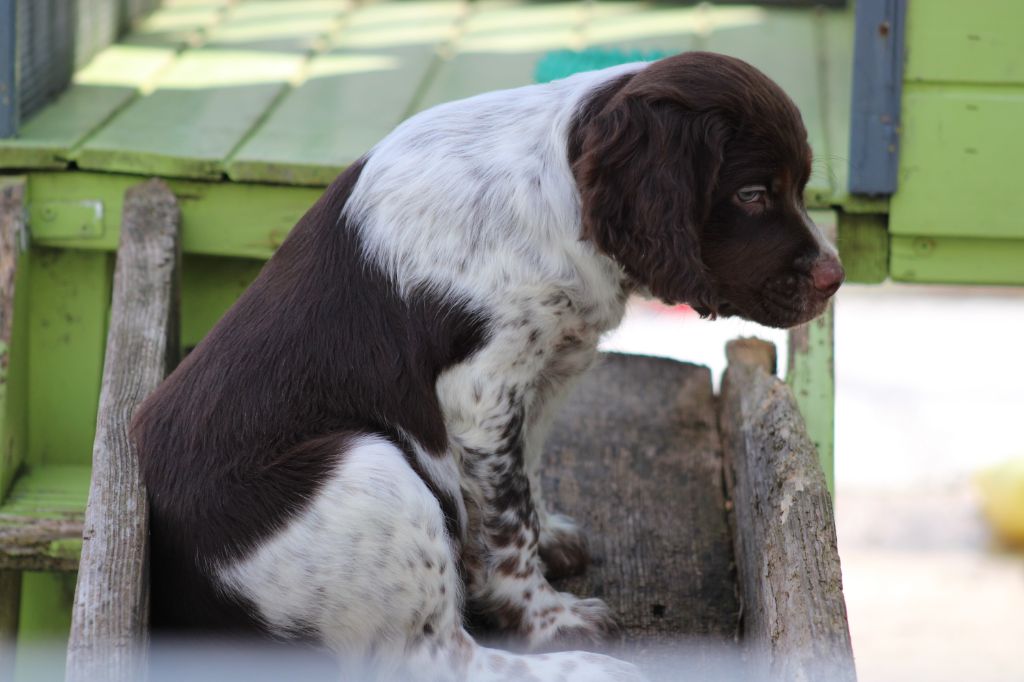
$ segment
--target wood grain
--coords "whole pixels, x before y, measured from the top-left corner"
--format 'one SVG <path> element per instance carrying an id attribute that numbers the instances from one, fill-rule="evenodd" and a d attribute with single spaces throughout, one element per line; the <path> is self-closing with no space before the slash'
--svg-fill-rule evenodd
<path id="1" fill-rule="evenodd" d="M 135 680 L 141 676 L 148 613 L 147 528 L 146 499 L 136 455 L 127 435 L 132 411 L 161 381 L 177 357 L 178 276 L 180 215 L 175 197 L 163 181 L 153 180 L 130 188 L 126 193 L 114 285 L 113 298 L 93 456 L 93 472 L 83 534 L 83 548 L 73 611 L 67 663 L 67 680 Z"/>
<path id="2" fill-rule="evenodd" d="M 719 416 L 726 466 L 732 471 L 732 495 L 735 505 L 735 551 L 740 589 L 743 600 L 743 639 L 758 679 L 809 680 L 856 680 L 844 600 L 831 499 L 813 446 L 789 388 L 767 370 L 774 364 L 774 349 L 764 341 L 745 339 L 728 343 L 729 366 L 723 379 Z"/>
<path id="3" fill-rule="evenodd" d="M 649 664 L 655 652 L 677 651 L 688 641 L 700 641 L 685 656 L 701 673 L 702 660 L 717 653 L 720 643 L 733 641 L 738 629 L 739 609 L 723 482 L 721 448 L 717 431 L 710 372 L 707 368 L 659 358 L 604 353 L 598 365 L 581 381 L 558 416 L 546 448 L 541 477 L 549 507 L 575 517 L 588 536 L 592 563 L 585 575 L 556 583 L 559 589 L 606 600 L 623 629 L 622 656 Z"/>

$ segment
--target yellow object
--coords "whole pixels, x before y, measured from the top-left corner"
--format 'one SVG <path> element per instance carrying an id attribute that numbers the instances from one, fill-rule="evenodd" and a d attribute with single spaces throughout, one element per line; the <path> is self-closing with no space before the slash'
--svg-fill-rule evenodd
<path id="1" fill-rule="evenodd" d="M 1007 543 L 1024 548 L 1024 456 L 997 465 L 979 473 L 976 480 L 981 496 L 984 513 L 998 536 Z"/>

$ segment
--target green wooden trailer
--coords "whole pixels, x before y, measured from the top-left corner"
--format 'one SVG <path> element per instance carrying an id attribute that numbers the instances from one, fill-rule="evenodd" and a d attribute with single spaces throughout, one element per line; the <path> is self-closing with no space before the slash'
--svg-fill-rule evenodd
<path id="1" fill-rule="evenodd" d="M 154 9 L 136 3 L 68 0 L 80 19 L 66 77 L 51 74 L 50 92 L 23 97 L 26 69 L 37 51 L 23 45 L 0 65 L 0 420 L 0 629 L 17 630 L 20 643 L 67 635 L 81 540 L 125 191 L 151 175 L 166 178 L 180 208 L 182 260 L 180 346 L 191 348 L 241 292 L 326 184 L 404 118 L 436 103 L 533 81 L 537 60 L 552 50 L 596 48 L 668 51 L 708 49 L 740 56 L 763 69 L 789 92 L 803 112 L 817 160 L 806 197 L 815 221 L 835 231 L 850 280 L 1024 284 L 1024 206 L 1016 187 L 1013 161 L 1024 151 L 1019 129 L 1024 112 L 1024 58 L 1014 30 L 1024 22 L 1024 7 L 1012 0 L 996 0 L 970 10 L 955 0 L 861 2 L 856 6 L 818 8 L 702 3 L 698 5 L 590 0 L 532 3 L 515 0 L 290 0 L 166 0 Z M 831 486 L 833 396 L 831 313 L 793 335 L 789 379 Z M 15 43 L 11 28 L 59 9 L 61 1 L 0 0 L 0 38 Z M 887 165 L 899 186 L 858 186 Z M 870 70 L 889 74 L 886 92 L 864 92 Z M 122 9 L 82 28 L 82 19 L 115 4 Z"/>

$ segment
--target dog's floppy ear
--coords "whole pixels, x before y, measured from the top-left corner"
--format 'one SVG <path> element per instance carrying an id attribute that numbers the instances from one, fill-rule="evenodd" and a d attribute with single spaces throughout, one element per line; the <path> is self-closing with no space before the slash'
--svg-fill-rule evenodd
<path id="1" fill-rule="evenodd" d="M 655 97 L 619 92 L 602 110 L 582 125 L 579 154 L 572 165 L 582 198 L 582 235 L 619 263 L 628 275 L 664 301 L 689 303 L 703 315 L 715 315 L 717 308 L 713 284 L 701 257 L 700 232 L 708 216 L 722 158 L 725 141 L 725 127 L 714 113 L 689 113 L 678 104 Z"/>

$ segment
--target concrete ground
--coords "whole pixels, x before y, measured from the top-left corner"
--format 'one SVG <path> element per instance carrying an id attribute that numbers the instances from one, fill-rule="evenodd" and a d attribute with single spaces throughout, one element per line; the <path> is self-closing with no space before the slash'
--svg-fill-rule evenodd
<path id="1" fill-rule="evenodd" d="M 973 473 L 1008 458 L 1024 456 L 1024 289 L 1000 289 L 845 285 L 836 306 L 836 433 L 837 527 L 851 631 L 860 681 L 914 680 L 991 682 L 1024 679 L 1024 556 L 996 543 L 981 514 Z M 776 342 L 784 359 L 785 333 L 734 320 L 711 323 L 652 304 L 636 301 L 623 326 L 604 341 L 605 348 L 662 355 L 708 364 L 718 380 L 725 364 L 724 341 L 737 335 L 756 335 Z"/>

